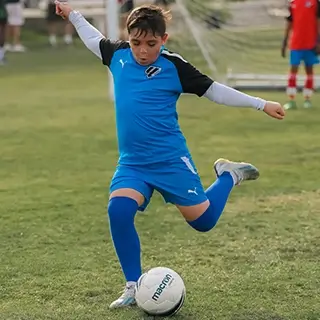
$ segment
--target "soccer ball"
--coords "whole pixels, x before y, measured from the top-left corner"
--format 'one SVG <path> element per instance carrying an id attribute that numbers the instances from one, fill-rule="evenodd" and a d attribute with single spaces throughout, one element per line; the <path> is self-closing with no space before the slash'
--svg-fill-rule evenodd
<path id="1" fill-rule="evenodd" d="M 136 284 L 136 290 L 135 297 L 137 305 L 147 314 L 153 316 L 170 316 L 178 312 L 181 308 L 184 302 L 186 294 L 186 291 L 184 283 L 180 275 L 171 269 L 164 267 L 157 267 L 151 269 L 140 277 Z"/>

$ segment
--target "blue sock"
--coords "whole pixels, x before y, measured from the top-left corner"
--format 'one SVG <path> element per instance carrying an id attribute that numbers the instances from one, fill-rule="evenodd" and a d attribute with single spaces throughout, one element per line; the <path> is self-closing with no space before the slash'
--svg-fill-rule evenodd
<path id="1" fill-rule="evenodd" d="M 134 220 L 138 207 L 137 201 L 127 197 L 114 197 L 109 201 L 108 210 L 111 233 L 115 249 L 127 282 L 132 281 L 137 281 L 141 275 L 141 258 L 140 241 L 134 224 Z"/>
<path id="2" fill-rule="evenodd" d="M 225 172 L 206 190 L 206 194 L 210 202 L 210 205 L 204 213 L 200 217 L 193 221 L 188 222 L 190 226 L 197 230 L 201 232 L 206 232 L 210 230 L 215 226 L 221 215 L 227 202 L 230 193 L 234 185 L 233 179 L 229 172 Z"/>

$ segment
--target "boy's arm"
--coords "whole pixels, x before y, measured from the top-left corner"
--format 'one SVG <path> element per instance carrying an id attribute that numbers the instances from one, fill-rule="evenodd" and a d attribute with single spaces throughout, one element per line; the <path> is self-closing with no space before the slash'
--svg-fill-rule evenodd
<path id="1" fill-rule="evenodd" d="M 287 21 L 285 30 L 284 39 L 288 39 L 290 35 L 290 33 L 292 29 L 292 25 L 293 19 L 292 10 L 293 9 L 289 8 L 289 14 L 286 18 L 286 22 Z"/>
<path id="2" fill-rule="evenodd" d="M 289 37 L 292 29 L 292 20 L 293 22 L 292 10 L 289 4 L 289 14 L 286 18 L 286 24 L 285 29 L 284 36 L 283 40 L 281 53 L 282 57 L 285 57 L 286 55 L 286 50 L 288 42 Z"/>
<path id="3" fill-rule="evenodd" d="M 251 107 L 258 110 L 262 110 L 270 116 L 281 120 L 284 116 L 284 111 L 280 103 L 268 101 L 248 95 L 229 87 L 213 81 L 211 78 L 202 73 L 176 53 L 163 52 L 170 61 L 173 62 L 177 70 L 181 85 L 181 91 L 184 93 L 188 93 L 195 94 L 201 97 L 203 96 L 216 103 L 228 106 L 237 107 Z"/>
<path id="4" fill-rule="evenodd" d="M 320 52 L 320 0 L 318 0 L 317 3 L 317 36 L 316 53 L 319 54 Z"/>
<path id="5" fill-rule="evenodd" d="M 258 110 L 263 110 L 267 102 L 267 101 L 260 98 L 251 96 L 224 85 L 217 82 L 213 82 L 213 83 L 208 89 L 203 96 L 216 103 L 223 105 L 235 107 L 251 107 Z"/>
<path id="6" fill-rule="evenodd" d="M 271 117 L 281 120 L 284 118 L 285 114 L 283 107 L 277 102 L 269 101 L 256 97 L 251 96 L 224 85 L 217 82 L 214 82 L 208 89 L 205 93 L 204 96 L 210 100 L 219 104 L 228 106 L 237 107 L 251 107 L 257 110 L 262 110 Z"/>
<path id="7" fill-rule="evenodd" d="M 173 62 L 177 70 L 181 85 L 182 92 L 185 93 L 195 94 L 201 97 L 205 97 L 214 102 L 228 106 L 241 107 L 252 107 L 262 111 L 266 102 L 266 101 L 259 98 L 252 97 L 250 96 L 214 81 L 209 77 L 202 73 L 191 64 L 182 58 L 180 55 L 171 53 L 164 53 L 167 54 L 167 58 Z"/>
<path id="8" fill-rule="evenodd" d="M 106 38 L 93 26 L 78 12 L 76 11 L 71 11 L 69 15 L 69 20 L 74 26 L 79 36 L 82 41 L 90 51 L 92 51 L 98 58 L 102 59 L 102 57 L 100 47 L 100 41 Z"/>
<path id="9" fill-rule="evenodd" d="M 292 28 L 292 20 L 287 20 L 286 26 L 285 29 L 283 41 L 282 46 L 282 57 L 285 57 L 285 51 L 287 47 L 288 43 L 288 41 Z"/>
<path id="10" fill-rule="evenodd" d="M 320 35 L 320 0 L 318 0 L 317 3 L 317 14 L 318 28 L 317 27 L 318 31 L 318 35 Z"/>
<path id="11" fill-rule="evenodd" d="M 210 100 L 223 105 L 235 107 L 251 107 L 258 110 L 262 110 L 268 115 L 274 118 L 281 120 L 284 118 L 285 114 L 283 107 L 277 102 L 269 101 L 256 97 L 251 96 L 236 90 L 230 87 L 221 84 L 215 81 L 208 89 L 205 93 L 204 96 Z"/>
<path id="12" fill-rule="evenodd" d="M 56 13 L 64 18 L 69 20 L 74 26 L 80 38 L 85 45 L 91 51 L 98 57 L 102 60 L 104 65 L 110 66 L 111 62 L 114 52 L 120 48 L 127 46 L 127 43 L 122 41 L 112 41 L 104 37 L 100 31 L 99 31 L 93 26 L 78 12 L 74 10 L 70 7 L 68 3 L 62 3 L 56 0 Z"/>

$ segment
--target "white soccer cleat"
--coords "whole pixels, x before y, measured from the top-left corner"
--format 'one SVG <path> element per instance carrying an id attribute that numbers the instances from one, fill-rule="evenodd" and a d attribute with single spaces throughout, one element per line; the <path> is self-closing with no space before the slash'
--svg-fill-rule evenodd
<path id="1" fill-rule="evenodd" d="M 12 45 L 10 44 L 6 44 L 4 45 L 4 49 L 7 53 L 8 52 L 12 51 Z"/>
<path id="2" fill-rule="evenodd" d="M 19 44 L 12 46 L 11 51 L 14 52 L 18 53 L 22 53 L 26 52 L 26 46 L 25 48 L 22 44 Z"/>
<path id="3" fill-rule="evenodd" d="M 249 163 L 239 162 L 233 162 L 223 158 L 217 160 L 214 164 L 214 169 L 218 178 L 221 175 L 225 172 L 229 172 L 231 175 L 234 181 L 234 185 L 238 185 L 243 181 L 250 180 L 254 180 L 258 179 L 259 175 L 259 171 L 256 167 Z"/>
<path id="4" fill-rule="evenodd" d="M 128 284 L 125 288 L 123 293 L 118 299 L 111 303 L 109 308 L 112 309 L 117 308 L 121 308 L 131 306 L 136 304 L 135 297 L 135 285 L 132 285 L 128 286 Z"/>

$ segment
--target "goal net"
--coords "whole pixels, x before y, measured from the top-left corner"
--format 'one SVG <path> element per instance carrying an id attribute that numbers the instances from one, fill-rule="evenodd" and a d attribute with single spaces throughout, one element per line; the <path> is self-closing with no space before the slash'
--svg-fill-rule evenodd
<path id="1" fill-rule="evenodd" d="M 180 52 L 189 60 L 211 75 L 217 80 L 237 88 L 246 89 L 282 89 L 286 87 L 288 68 L 288 58 L 281 58 L 281 47 L 285 25 L 285 17 L 287 13 L 287 0 L 249 0 L 245 1 L 209 0 L 176 0 L 172 6 L 173 19 L 170 25 L 171 40 L 170 47 Z M 303 86 L 304 78 L 302 75 L 299 80 L 299 86 Z M 320 83 L 317 78 L 316 84 Z"/>

